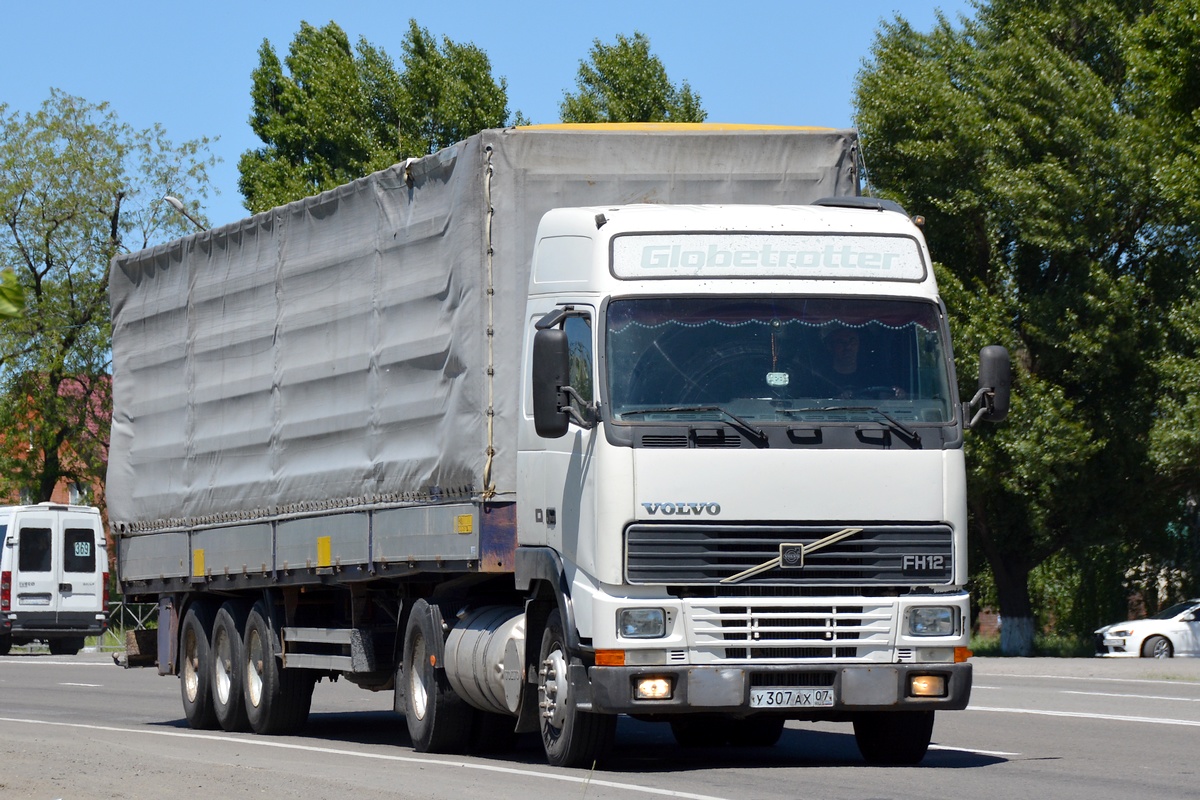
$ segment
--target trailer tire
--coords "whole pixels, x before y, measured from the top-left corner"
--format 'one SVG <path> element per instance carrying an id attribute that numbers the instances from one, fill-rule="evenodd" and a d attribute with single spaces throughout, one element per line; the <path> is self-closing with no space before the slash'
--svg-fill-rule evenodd
<path id="1" fill-rule="evenodd" d="M 250 730 L 250 725 L 246 710 L 243 686 L 246 674 L 243 646 L 244 634 L 248 613 L 243 603 L 228 600 L 218 611 L 214 621 L 211 644 L 212 662 L 212 692 L 215 715 L 221 728 L 229 732 Z"/>
<path id="2" fill-rule="evenodd" d="M 549 763 L 554 766 L 571 767 L 584 766 L 589 767 L 602 761 L 613 745 L 617 719 L 615 715 L 594 714 L 578 709 L 572 690 L 568 671 L 569 657 L 560 611 L 556 608 L 549 613 L 543 632 L 539 654 L 537 684 L 540 713 L 539 725 L 543 746 Z"/>
<path id="3" fill-rule="evenodd" d="M 405 629 L 402 668 L 406 723 L 414 749 L 420 752 L 449 753 L 459 754 L 467 751 L 471 744 L 474 710 L 455 693 L 443 669 L 436 662 L 443 631 L 435 629 L 431 607 L 424 599 L 415 601 Z"/>
<path id="4" fill-rule="evenodd" d="M 214 614 L 211 604 L 201 600 L 191 604 L 183 619 L 180 629 L 179 658 L 179 673 L 183 708 L 189 727 L 200 730 L 216 728 L 218 724 L 212 699 L 210 675 L 211 671 L 211 656 L 210 645 Z"/>
<path id="5" fill-rule="evenodd" d="M 913 711 L 867 712 L 857 714 L 852 721 L 857 745 L 864 758 L 870 764 L 896 766 L 917 764 L 924 758 L 931 740 L 935 713 L 930 710 L 913 710 Z"/>
<path id="6" fill-rule="evenodd" d="M 275 645 L 276 638 L 270 623 L 269 608 L 261 601 L 254 605 L 246 621 L 242 648 L 245 680 L 243 688 L 246 715 L 251 729 L 257 734 L 274 735 L 290 733 L 302 728 L 308 719 L 315 682 L 313 676 L 305 670 L 283 670 Z"/>

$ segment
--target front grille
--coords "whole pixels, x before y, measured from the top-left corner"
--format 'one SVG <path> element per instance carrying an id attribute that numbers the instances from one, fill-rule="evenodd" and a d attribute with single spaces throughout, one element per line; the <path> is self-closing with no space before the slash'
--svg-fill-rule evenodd
<path id="1" fill-rule="evenodd" d="M 865 525 L 837 524 L 810 526 L 636 524 L 628 527 L 626 535 L 626 577 L 630 584 L 691 586 L 714 585 L 729 587 L 763 584 L 790 586 L 821 585 L 931 586 L 949 584 L 953 579 L 953 534 L 947 525 Z M 780 554 L 790 554 L 850 528 L 862 529 L 804 554 L 786 566 Z M 764 568 L 745 577 L 740 575 L 759 566 Z"/>
<path id="2" fill-rule="evenodd" d="M 700 661 L 755 661 L 836 660 L 889 661 L 894 605 L 889 602 L 873 602 L 860 598 L 845 605 L 799 599 L 762 600 L 749 604 L 711 603 L 697 600 L 686 601 L 684 607 Z"/>

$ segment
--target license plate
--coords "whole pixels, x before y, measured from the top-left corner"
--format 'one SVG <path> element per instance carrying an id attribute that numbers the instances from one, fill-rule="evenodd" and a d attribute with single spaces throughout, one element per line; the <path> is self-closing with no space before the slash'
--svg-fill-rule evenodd
<path id="1" fill-rule="evenodd" d="M 834 690 L 830 688 L 761 688 L 750 690 L 750 708 L 783 708 L 826 707 L 833 706 L 835 702 Z"/>

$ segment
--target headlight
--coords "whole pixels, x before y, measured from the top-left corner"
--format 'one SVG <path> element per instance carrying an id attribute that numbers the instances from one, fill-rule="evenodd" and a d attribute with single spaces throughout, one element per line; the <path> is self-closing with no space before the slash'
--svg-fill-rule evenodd
<path id="1" fill-rule="evenodd" d="M 908 611 L 908 634 L 914 636 L 950 636 L 956 632 L 956 623 L 957 614 L 955 607 L 914 607 Z"/>
<path id="2" fill-rule="evenodd" d="M 1106 632 L 1105 636 L 1120 638 L 1126 638 L 1132 635 L 1132 629 L 1117 629 Z"/>
<path id="3" fill-rule="evenodd" d="M 632 608 L 630 609 L 620 609 L 617 614 L 617 624 L 619 636 L 623 638 L 634 639 L 642 639 L 661 638 L 666 635 L 666 616 L 664 610 L 660 608 Z"/>

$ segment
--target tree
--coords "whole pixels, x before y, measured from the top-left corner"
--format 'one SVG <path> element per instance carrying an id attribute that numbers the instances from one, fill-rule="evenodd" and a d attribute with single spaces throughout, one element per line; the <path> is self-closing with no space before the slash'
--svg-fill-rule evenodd
<path id="1" fill-rule="evenodd" d="M 401 139 L 406 156 L 424 155 L 455 143 L 480 130 L 509 124 L 520 125 L 528 122 L 519 111 L 510 122 L 507 105 L 507 84 L 505 79 L 492 80 L 489 60 L 484 52 L 472 44 L 459 45 L 444 36 L 441 50 L 427 29 L 421 28 L 411 19 L 410 26 L 402 46 L 404 71 L 399 76 L 400 107 L 408 110 L 399 120 Z"/>
<path id="2" fill-rule="evenodd" d="M 993 0 L 956 28 L 942 16 L 930 34 L 917 33 L 901 18 L 883 26 L 856 87 L 858 118 L 873 185 L 927 218 L 927 234 L 958 340 L 959 374 L 968 386 L 980 345 L 1001 342 L 1015 355 L 1013 411 L 1005 425 L 974 432 L 968 440 L 970 508 L 973 538 L 993 571 L 1003 619 L 1002 647 L 1006 653 L 1031 655 L 1034 628 L 1029 586 L 1030 571 L 1058 552 L 1082 552 L 1105 543 L 1153 541 L 1179 507 L 1157 476 L 1149 447 L 1161 389 L 1157 358 L 1167 353 L 1166 321 L 1185 289 L 1196 251 L 1194 201 L 1164 190 L 1164 177 L 1197 135 L 1183 108 L 1168 116 L 1152 103 L 1166 77 L 1138 66 L 1155 52 L 1139 31 L 1148 19 L 1182 12 L 1185 2 L 1120 3 L 1113 0 Z M 1200 54 L 1193 40 L 1181 63 Z"/>
<path id="3" fill-rule="evenodd" d="M 282 64 L 268 40 L 259 49 L 260 63 L 253 73 L 251 127 L 265 146 L 244 153 L 239 162 L 239 188 L 250 211 L 255 213 L 341 185 L 409 157 L 427 154 L 486 128 L 508 124 L 506 81 L 493 79 L 487 55 L 473 45 L 459 45 L 444 37 L 441 50 L 429 32 L 412 21 L 403 43 L 403 72 L 398 72 L 390 56 L 361 37 L 353 51 L 345 32 L 333 22 L 319 29 L 303 21 Z"/>
<path id="4" fill-rule="evenodd" d="M 106 104 L 93 105 L 54 89 L 37 112 L 22 114 L 0 107 L 0 268 L 12 270 L 24 294 L 25 311 L 0 327 L 0 493 L 11 498 L 26 492 L 36 500 L 48 500 L 56 486 L 65 481 L 91 486 L 103 484 L 111 406 L 110 381 L 110 328 L 107 281 L 110 259 L 119 252 L 190 231 L 188 224 L 160 200 L 168 193 L 195 199 L 207 198 L 208 140 L 173 145 L 160 127 L 137 131 L 120 122 Z"/>
<path id="5" fill-rule="evenodd" d="M 561 120 L 568 123 L 631 122 L 703 122 L 708 115 L 701 106 L 701 97 L 693 93 L 686 79 L 678 88 L 671 83 L 661 59 L 651 54 L 649 38 L 636 31 L 631 39 L 619 33 L 615 44 L 607 45 L 596 39 L 590 51 L 590 61 L 581 61 L 576 81 L 578 90 L 576 94 L 565 93 L 560 108 Z"/>

